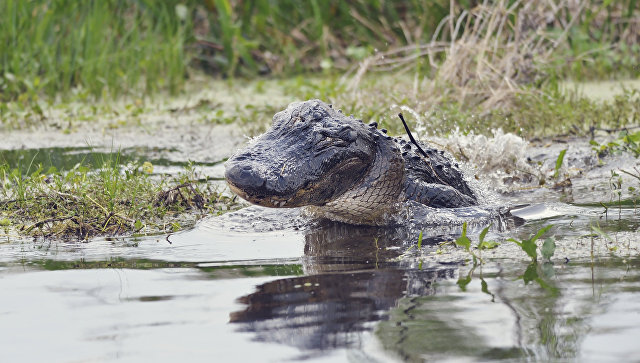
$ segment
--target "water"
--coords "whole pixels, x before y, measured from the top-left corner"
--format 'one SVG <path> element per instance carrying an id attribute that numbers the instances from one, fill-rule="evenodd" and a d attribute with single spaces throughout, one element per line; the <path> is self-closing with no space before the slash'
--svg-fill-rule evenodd
<path id="1" fill-rule="evenodd" d="M 173 234 L 130 238 L 98 238 L 87 243 L 15 239 L 0 232 L 0 361 L 264 361 L 308 360 L 313 361 L 531 360 L 572 361 L 634 361 L 640 354 L 637 338 L 640 333 L 639 215 L 632 204 L 605 211 L 598 203 L 613 198 L 607 175 L 612 168 L 632 168 L 637 161 L 622 155 L 603 167 L 590 167 L 582 144 L 572 144 L 567 155 L 573 186 L 567 190 L 521 188 L 524 182 L 499 184 L 512 204 L 532 204 L 515 212 L 527 222 L 492 228 L 486 238 L 503 242 L 497 249 L 482 252 L 485 264 L 474 266 L 467 251 L 441 242 L 457 238 L 461 231 L 460 224 L 417 226 L 413 229 L 360 228 L 334 223 L 314 223 L 309 227 L 297 211 L 248 209 L 221 217 L 209 217 L 192 229 Z M 555 237 L 557 248 L 550 262 L 532 264 L 525 253 L 505 238 L 525 239 L 549 223 L 554 225 L 548 235 Z M 100 149 L 49 149 L 1 154 L 7 160 L 27 160 L 42 154 L 51 156 L 39 162 L 67 168 Z M 122 155 L 133 160 L 150 160 L 163 172 L 177 172 L 184 163 L 171 149 L 124 149 Z M 195 164 L 209 177 L 222 177 L 222 165 L 214 161 Z M 544 163 L 552 163 L 557 150 L 546 147 L 532 148 L 532 156 L 545 154 Z M 416 250 L 417 231 L 424 229 L 423 250 Z M 472 241 L 477 241 L 482 222 L 468 231 Z M 595 225 L 609 237 L 593 234 Z M 570 170 L 577 165 L 583 170 L 579 173 Z"/>
<path id="2" fill-rule="evenodd" d="M 144 162 L 152 162 L 155 174 L 178 174 L 189 162 L 184 160 L 184 154 L 179 148 L 162 148 L 132 147 L 123 148 L 82 146 L 84 147 L 49 147 L 34 149 L 6 150 L 0 150 L 0 164 L 4 164 L 12 168 L 18 168 L 25 174 L 34 172 L 38 167 L 42 166 L 42 173 L 47 173 L 52 166 L 59 170 L 70 170 L 79 165 L 90 167 L 98 167 L 108 161 L 117 162 L 121 164 L 136 163 L 140 165 Z M 222 164 L 226 159 L 211 161 L 201 161 L 193 164 L 198 167 L 201 173 L 215 179 L 223 180 L 224 168 Z"/>
<path id="3" fill-rule="evenodd" d="M 582 258 L 537 266 L 540 283 L 534 280 L 526 285 L 521 277 L 529 267 L 528 262 L 497 258 L 478 268 L 458 263 L 424 263 L 420 267 L 380 256 L 368 256 L 366 249 L 335 245 L 319 251 L 292 238 L 287 249 L 279 235 L 236 240 L 245 250 L 261 243 L 275 243 L 273 257 L 247 255 L 222 247 L 212 248 L 218 239 L 210 236 L 208 242 L 176 237 L 171 244 L 151 239 L 140 241 L 137 246 L 102 246 L 103 256 L 62 246 L 35 253 L 26 248 L 20 257 L 1 264 L 0 287 L 4 292 L 0 315 L 0 333 L 5 361 L 106 361 L 173 360 L 275 361 L 304 359 L 342 361 L 356 359 L 411 360 L 471 357 L 475 359 L 519 358 L 629 361 L 638 355 L 636 340 L 640 324 L 639 258 L 635 252 L 626 257 Z"/>

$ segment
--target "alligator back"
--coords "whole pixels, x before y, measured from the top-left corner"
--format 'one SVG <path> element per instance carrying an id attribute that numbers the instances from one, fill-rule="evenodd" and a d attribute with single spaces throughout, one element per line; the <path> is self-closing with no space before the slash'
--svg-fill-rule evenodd
<path id="1" fill-rule="evenodd" d="M 407 198 L 434 207 L 456 207 L 473 205 L 477 204 L 476 197 L 464 179 L 463 174 L 456 163 L 446 155 L 444 151 L 429 147 L 419 142 L 421 148 L 427 155 L 422 155 L 412 143 L 400 139 L 402 154 L 405 164 L 406 173 L 405 192 Z"/>

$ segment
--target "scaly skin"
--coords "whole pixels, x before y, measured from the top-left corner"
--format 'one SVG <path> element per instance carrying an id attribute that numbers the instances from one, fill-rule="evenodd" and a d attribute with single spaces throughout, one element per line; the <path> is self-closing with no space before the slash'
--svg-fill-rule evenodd
<path id="1" fill-rule="evenodd" d="M 225 164 L 225 177 L 232 190 L 251 203 L 269 207 L 307 207 L 315 215 L 346 223 L 368 225 L 383 225 L 389 223 L 390 218 L 406 200 L 412 200 L 436 208 L 449 208 L 476 205 L 476 199 L 457 166 L 441 151 L 423 146 L 427 156 L 416 153 L 412 145 L 404 140 L 387 136 L 385 130 L 378 130 L 375 123 L 367 125 L 334 109 L 320 100 L 291 103 L 286 109 L 274 115 L 272 128 L 231 157 Z"/>

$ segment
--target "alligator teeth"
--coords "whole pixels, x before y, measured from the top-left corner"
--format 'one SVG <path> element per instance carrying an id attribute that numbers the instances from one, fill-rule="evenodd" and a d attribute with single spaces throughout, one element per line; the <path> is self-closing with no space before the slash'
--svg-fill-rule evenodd
<path id="1" fill-rule="evenodd" d="M 283 207 L 286 203 L 286 201 L 281 201 L 279 205 L 281 207 Z"/>

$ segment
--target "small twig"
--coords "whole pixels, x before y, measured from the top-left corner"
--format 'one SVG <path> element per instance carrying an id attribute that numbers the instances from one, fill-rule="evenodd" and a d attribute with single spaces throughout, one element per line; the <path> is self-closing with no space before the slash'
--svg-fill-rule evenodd
<path id="1" fill-rule="evenodd" d="M 67 220 L 71 219 L 75 217 L 75 214 L 71 216 L 55 218 L 50 218 L 46 219 L 36 222 L 32 225 L 26 228 L 25 231 L 28 233 L 32 230 L 37 227 L 39 227 L 47 223 L 64 221 Z"/>
<path id="2" fill-rule="evenodd" d="M 635 178 L 640 180 L 640 175 L 637 175 L 622 169 L 619 169 L 620 171 L 621 172 L 631 176 Z"/>
<path id="3" fill-rule="evenodd" d="M 0 206 L 4 206 L 18 201 L 18 199 L 13 199 L 11 200 L 6 200 L 0 201 Z"/>
<path id="4" fill-rule="evenodd" d="M 135 220 L 129 218 L 118 214 L 117 213 L 113 213 L 113 216 L 117 217 L 127 222 L 131 223 L 135 223 Z"/>
<path id="5" fill-rule="evenodd" d="M 113 213 L 110 213 L 107 218 L 104 224 L 103 223 L 102 232 L 103 234 L 106 230 L 109 222 L 113 216 Z"/>
<path id="6" fill-rule="evenodd" d="M 616 128 L 610 129 L 598 127 L 593 127 L 591 128 L 595 131 L 603 131 L 609 133 L 617 132 L 622 131 L 626 131 L 630 129 L 633 129 L 640 128 L 640 125 L 637 125 L 633 126 L 627 126 L 620 128 Z"/>

